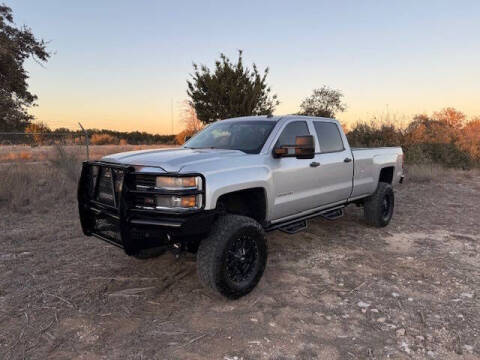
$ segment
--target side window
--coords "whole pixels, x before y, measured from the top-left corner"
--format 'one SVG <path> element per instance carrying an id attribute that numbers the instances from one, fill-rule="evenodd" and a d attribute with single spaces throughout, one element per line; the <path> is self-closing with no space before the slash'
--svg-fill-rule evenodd
<path id="1" fill-rule="evenodd" d="M 321 153 L 330 152 L 334 152 L 343 151 L 344 147 L 342 139 L 340 133 L 336 124 L 334 123 L 326 122 L 314 121 L 314 127 L 316 131 Z"/>
<path id="2" fill-rule="evenodd" d="M 295 145 L 296 136 L 310 135 L 306 121 L 295 121 L 288 124 L 283 130 L 277 141 L 276 146 L 289 145 Z"/>

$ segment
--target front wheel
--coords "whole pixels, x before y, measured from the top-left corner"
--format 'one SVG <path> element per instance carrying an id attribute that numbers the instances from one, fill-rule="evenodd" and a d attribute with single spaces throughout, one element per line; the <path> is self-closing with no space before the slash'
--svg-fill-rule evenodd
<path id="1" fill-rule="evenodd" d="M 263 274 L 267 259 L 267 247 L 264 230 L 259 223 L 248 217 L 236 215 L 223 215 L 216 221 L 209 236 L 200 243 L 197 255 L 197 271 L 200 279 L 204 286 L 219 293 L 227 298 L 236 299 L 249 293 L 256 286 Z"/>
<path id="2" fill-rule="evenodd" d="M 384 227 L 388 225 L 393 215 L 394 205 L 394 194 L 392 186 L 390 184 L 383 182 L 379 182 L 377 189 L 374 194 L 365 200 L 364 205 L 364 214 L 366 222 L 370 225 L 377 227 Z"/>

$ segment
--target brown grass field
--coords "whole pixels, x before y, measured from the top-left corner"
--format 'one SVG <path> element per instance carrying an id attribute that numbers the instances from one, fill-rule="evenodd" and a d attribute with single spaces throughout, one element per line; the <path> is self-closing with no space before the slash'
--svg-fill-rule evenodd
<path id="1" fill-rule="evenodd" d="M 55 160 L 58 156 L 56 146 L 40 146 L 32 147 L 28 145 L 10 145 L 6 146 L 0 146 L 0 163 L 7 162 L 32 161 L 38 161 Z M 119 152 L 148 149 L 151 148 L 172 147 L 172 145 L 169 146 L 165 145 L 91 145 L 89 148 L 91 159 L 97 159 L 108 154 Z M 62 146 L 65 151 L 79 159 L 86 159 L 86 150 L 85 146 L 73 145 Z"/>
<path id="2" fill-rule="evenodd" d="M 478 171 L 447 171 L 437 167 L 411 167 L 405 183 L 396 188 L 396 209 L 391 225 L 382 229 L 368 227 L 363 221 L 361 208 L 347 207 L 345 218 L 332 222 L 318 219 L 310 221 L 307 231 L 292 235 L 276 232 L 268 233 L 269 259 L 265 274 L 258 287 L 249 295 L 237 301 L 229 301 L 213 296 L 202 288 L 196 276 L 195 257 L 189 254 L 176 258 L 170 253 L 156 259 L 140 260 L 126 256 L 122 250 L 82 234 L 78 219 L 76 199 L 76 180 L 83 148 L 64 149 L 64 154 L 53 149 L 35 148 L 27 161 L 2 157 L 8 151 L 0 149 L 0 234 L 0 359 L 278 359 L 480 359 L 480 175 Z M 126 149 L 112 146 L 99 146 L 92 149 L 93 157 Z"/>

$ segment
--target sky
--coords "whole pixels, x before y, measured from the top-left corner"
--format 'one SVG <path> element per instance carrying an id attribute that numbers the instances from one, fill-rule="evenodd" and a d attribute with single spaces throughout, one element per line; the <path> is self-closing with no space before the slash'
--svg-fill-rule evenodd
<path id="1" fill-rule="evenodd" d="M 53 128 L 61 127 L 78 128 L 78 122 L 89 128 L 106 128 L 124 131 L 136 130 L 164 134 L 177 133 L 182 129 L 181 114 L 182 102 L 187 99 L 186 84 L 194 62 L 212 67 L 221 52 L 235 60 L 238 49 L 244 50 L 244 61 L 248 66 L 255 62 L 261 70 L 269 66 L 268 82 L 281 101 L 274 114 L 288 114 L 298 112 L 300 102 L 316 88 L 326 85 L 342 91 L 348 110 L 336 116 L 340 120 L 349 123 L 388 115 L 401 120 L 417 113 L 430 113 L 451 105 L 469 116 L 480 115 L 480 1 L 407 0 L 373 1 L 291 1 L 181 1 L 122 1 L 3 0 L 13 9 L 16 25 L 29 25 L 37 36 L 47 41 L 52 57 L 43 68 L 31 60 L 28 64 L 30 90 L 38 96 L 38 105 L 30 112 Z"/>

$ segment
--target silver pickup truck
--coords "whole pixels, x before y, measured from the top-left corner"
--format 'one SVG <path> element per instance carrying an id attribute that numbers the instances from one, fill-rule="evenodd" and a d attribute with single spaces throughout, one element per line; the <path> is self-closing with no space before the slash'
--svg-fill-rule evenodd
<path id="1" fill-rule="evenodd" d="M 267 248 L 265 232 L 276 230 L 293 233 L 306 229 L 308 219 L 319 216 L 331 220 L 342 216 L 344 208 L 351 203 L 363 206 L 367 224 L 377 227 L 387 226 L 392 216 L 394 207 L 393 186 L 403 181 L 403 155 L 401 147 L 362 149 L 351 148 L 339 123 L 334 119 L 297 116 L 256 116 L 222 120 L 209 125 L 179 148 L 126 152 L 107 156 L 99 161 L 84 162 L 78 189 L 79 212 L 83 232 L 123 248 L 127 254 L 141 258 L 159 254 L 165 249 L 196 252 L 198 275 L 203 285 L 229 298 L 237 298 L 250 292 L 260 280 L 267 262 Z"/>

